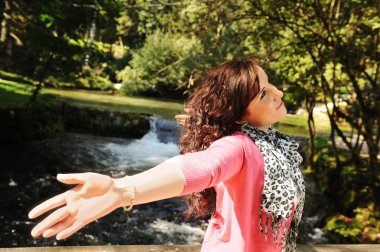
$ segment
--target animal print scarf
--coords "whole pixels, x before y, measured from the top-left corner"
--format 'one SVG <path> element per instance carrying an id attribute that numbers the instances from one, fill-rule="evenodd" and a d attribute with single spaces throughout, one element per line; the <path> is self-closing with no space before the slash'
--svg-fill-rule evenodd
<path id="1" fill-rule="evenodd" d="M 244 124 L 241 128 L 241 131 L 251 137 L 260 150 L 264 158 L 265 166 L 264 184 L 261 202 L 261 209 L 259 214 L 260 222 L 260 230 L 267 240 L 268 236 L 268 229 L 272 234 L 275 243 L 281 240 L 282 252 L 296 251 L 296 238 L 298 231 L 297 227 L 301 219 L 305 197 L 305 190 L 304 181 L 299 166 L 303 160 L 301 156 L 297 151 L 299 144 L 294 140 L 269 126 L 268 132 L 263 131 L 248 124 Z M 268 228 L 268 219 L 272 218 L 272 225 Z M 286 228 L 281 228 L 289 226 L 288 233 Z M 265 218 L 261 218 L 264 214 Z"/>

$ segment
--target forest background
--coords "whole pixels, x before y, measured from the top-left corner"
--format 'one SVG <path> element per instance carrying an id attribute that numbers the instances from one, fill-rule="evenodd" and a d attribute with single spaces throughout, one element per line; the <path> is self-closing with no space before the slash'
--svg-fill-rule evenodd
<path id="1" fill-rule="evenodd" d="M 16 97 L 10 96 L 9 90 L 24 87 L 11 85 L 4 80 L 26 84 L 32 91 L 25 106 L 34 106 L 44 88 L 51 87 L 68 90 L 89 90 L 102 92 L 112 95 L 145 96 L 168 100 L 178 100 L 183 101 L 205 72 L 225 60 L 252 57 L 258 58 L 274 84 L 286 91 L 285 102 L 290 112 L 296 113 L 301 107 L 305 112 L 305 126 L 308 139 L 307 148 L 306 173 L 313 177 L 319 188 L 334 205 L 326 220 L 324 229 L 334 242 L 380 242 L 379 206 L 380 184 L 379 154 L 380 122 L 380 43 L 380 2 L 375 0 L 306 0 L 302 1 L 284 0 L 280 1 L 272 0 L 249 1 L 245 0 L 90 0 L 52 1 L 34 0 L 5 0 L 1 2 L 0 65 L 0 89 L 4 95 L 0 103 L 7 110 L 14 105 L 7 104 Z M 328 126 L 327 131 L 320 133 L 315 126 L 322 119 Z M 325 108 L 326 117 L 319 117 L 315 113 L 317 104 Z"/>

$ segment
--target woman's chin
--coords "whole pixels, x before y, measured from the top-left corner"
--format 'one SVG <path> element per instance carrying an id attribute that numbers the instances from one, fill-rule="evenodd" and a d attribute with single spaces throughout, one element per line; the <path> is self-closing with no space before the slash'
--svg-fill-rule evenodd
<path id="1" fill-rule="evenodd" d="M 280 113 L 281 111 L 282 116 L 280 120 L 284 119 L 285 118 L 287 114 L 287 110 L 285 106 L 282 106 L 282 108 L 280 108 Z"/>

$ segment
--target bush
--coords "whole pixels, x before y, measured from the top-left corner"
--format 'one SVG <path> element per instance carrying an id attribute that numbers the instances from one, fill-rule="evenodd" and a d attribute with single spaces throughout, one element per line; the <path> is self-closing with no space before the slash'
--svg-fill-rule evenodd
<path id="1" fill-rule="evenodd" d="M 104 72 L 104 68 L 102 67 L 96 67 L 92 68 L 89 66 L 84 66 L 81 72 L 76 80 L 76 83 L 77 87 L 89 89 L 102 90 L 102 91 L 107 90 L 113 90 L 113 84 L 109 79 L 109 78 Z"/>
<path id="2" fill-rule="evenodd" d="M 156 31 L 155 33 L 147 37 L 146 41 L 143 47 L 132 52 L 132 59 L 129 63 L 118 75 L 119 79 L 123 81 L 122 91 L 126 94 L 149 94 L 157 96 L 162 96 L 176 98 L 181 97 L 184 89 L 179 88 L 187 82 L 198 63 L 198 58 L 202 50 L 200 43 L 196 38 L 187 38 L 181 35 Z"/>
<path id="3" fill-rule="evenodd" d="M 355 216 L 350 217 L 340 214 L 332 217 L 328 220 L 326 225 L 324 229 L 329 237 L 333 242 L 342 243 L 380 243 L 380 226 L 379 215 L 380 213 L 375 211 L 373 205 L 371 205 L 366 208 L 356 208 L 354 211 Z"/>

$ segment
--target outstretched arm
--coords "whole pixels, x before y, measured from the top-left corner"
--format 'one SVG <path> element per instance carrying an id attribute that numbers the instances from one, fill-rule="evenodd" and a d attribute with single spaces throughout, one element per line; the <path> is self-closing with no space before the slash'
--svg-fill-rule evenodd
<path id="1" fill-rule="evenodd" d="M 44 202 L 30 211 L 29 218 L 35 218 L 53 209 L 57 209 L 39 223 L 31 232 L 34 237 L 42 236 L 49 237 L 56 235 L 57 239 L 65 239 L 89 223 L 108 214 L 117 208 L 131 205 L 132 197 L 135 193 L 134 204 L 141 204 L 202 190 L 215 185 L 232 177 L 241 170 L 244 159 L 244 143 L 247 145 L 252 144 L 252 140 L 242 133 L 235 136 L 228 136 L 214 142 L 207 150 L 174 157 L 151 169 L 133 176 L 117 179 L 113 179 L 108 176 L 95 173 L 63 174 L 58 175 L 58 180 L 64 183 L 76 185 L 75 187 Z"/>
<path id="2" fill-rule="evenodd" d="M 44 202 L 32 209 L 29 213 L 29 218 L 35 218 L 53 209 L 57 209 L 35 226 L 31 232 L 32 236 L 37 237 L 41 235 L 45 238 L 55 236 L 58 240 L 67 238 L 89 223 L 110 213 L 119 207 L 130 206 L 133 194 L 135 197 L 134 204 L 140 204 L 177 196 L 182 193 L 184 186 L 184 176 L 181 169 L 173 159 L 170 159 L 151 169 L 133 176 L 128 176 L 123 178 L 115 179 L 105 175 L 94 173 L 60 174 L 56 177 L 61 183 L 77 185 L 75 187 Z"/>

